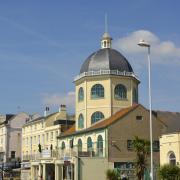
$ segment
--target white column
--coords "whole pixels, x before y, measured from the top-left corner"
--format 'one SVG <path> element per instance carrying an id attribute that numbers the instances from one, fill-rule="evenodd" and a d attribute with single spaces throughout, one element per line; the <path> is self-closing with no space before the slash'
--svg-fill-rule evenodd
<path id="1" fill-rule="evenodd" d="M 42 166 L 43 165 L 39 164 L 39 169 L 38 173 L 39 179 L 41 177 L 42 173 Z"/>
<path id="2" fill-rule="evenodd" d="M 43 164 L 43 179 L 45 180 L 46 178 L 46 164 Z"/>
<path id="3" fill-rule="evenodd" d="M 34 171 L 34 167 L 35 166 L 31 165 L 31 180 L 34 180 L 34 175 L 35 177 Z"/>
<path id="4" fill-rule="evenodd" d="M 79 166 L 80 166 L 78 158 L 75 159 L 74 170 L 74 180 L 78 180 L 78 175 L 79 177 L 78 173 L 79 175 Z"/>
<path id="5" fill-rule="evenodd" d="M 55 180 L 58 180 L 59 178 L 59 165 L 57 164 L 55 164 Z"/>

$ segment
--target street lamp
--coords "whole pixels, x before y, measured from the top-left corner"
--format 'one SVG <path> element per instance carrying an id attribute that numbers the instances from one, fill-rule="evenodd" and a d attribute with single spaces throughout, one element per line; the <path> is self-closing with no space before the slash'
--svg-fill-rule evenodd
<path id="1" fill-rule="evenodd" d="M 150 44 L 144 41 L 145 40 L 140 40 L 138 44 L 139 46 L 148 48 L 148 68 L 149 84 L 148 82 L 149 86 L 149 109 L 150 113 L 149 111 L 150 115 L 149 113 L 150 119 L 150 146 L 151 162 L 151 173 L 150 171 L 151 180 L 153 180 L 153 176 L 154 178 L 153 173 L 153 145 L 152 130 L 152 113 L 151 98 L 151 67 L 150 52 Z"/>

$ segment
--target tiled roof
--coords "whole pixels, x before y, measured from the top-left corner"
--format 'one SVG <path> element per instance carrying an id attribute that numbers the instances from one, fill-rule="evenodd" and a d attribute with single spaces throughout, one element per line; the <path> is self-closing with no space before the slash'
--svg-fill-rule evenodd
<path id="1" fill-rule="evenodd" d="M 118 120 L 126 115 L 133 110 L 137 108 L 140 104 L 135 104 L 127 108 L 122 109 L 119 111 L 115 113 L 115 114 L 108 118 L 100 121 L 96 123 L 90 127 L 84 130 L 78 131 L 75 130 L 75 125 L 74 125 L 69 129 L 60 135 L 59 138 L 67 136 L 76 135 L 74 134 L 79 134 L 91 131 L 98 129 L 101 129 L 106 127 L 112 124 Z"/>

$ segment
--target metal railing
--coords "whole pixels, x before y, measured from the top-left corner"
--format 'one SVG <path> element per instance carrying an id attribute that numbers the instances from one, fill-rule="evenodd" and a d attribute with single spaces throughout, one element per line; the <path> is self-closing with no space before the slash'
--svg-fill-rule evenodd
<path id="1" fill-rule="evenodd" d="M 81 148 L 73 147 L 75 148 L 62 149 L 58 149 L 58 153 L 56 154 L 58 154 L 57 158 L 60 159 L 64 158 L 65 157 L 105 157 L 105 148 L 101 148 L 97 149 L 98 148 L 94 149 L 96 148 L 93 149 L 93 148 L 86 149 L 88 148 Z"/>
<path id="2" fill-rule="evenodd" d="M 139 81 L 139 79 L 137 75 L 136 75 L 132 72 L 128 72 L 124 71 L 122 72 L 118 70 L 99 70 L 97 71 L 92 71 L 84 72 L 75 77 L 74 80 L 75 81 L 84 77 L 90 76 L 105 75 L 113 75 L 124 76 L 133 77 Z"/>
<path id="3" fill-rule="evenodd" d="M 86 149 L 88 148 L 84 148 L 72 147 L 74 148 L 62 149 L 61 148 L 54 150 L 42 150 L 42 152 L 40 153 L 33 154 L 27 155 L 23 155 L 22 157 L 22 161 L 33 161 L 43 159 L 55 158 L 58 159 L 64 159 L 66 157 L 71 157 L 69 158 L 76 157 L 105 157 L 105 148 L 92 148 Z"/>

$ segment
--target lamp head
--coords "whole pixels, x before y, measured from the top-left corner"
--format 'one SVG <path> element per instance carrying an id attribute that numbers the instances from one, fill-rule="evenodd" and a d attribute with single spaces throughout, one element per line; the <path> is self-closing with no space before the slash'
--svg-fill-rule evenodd
<path id="1" fill-rule="evenodd" d="M 139 46 L 144 47 L 150 47 L 150 44 L 143 40 L 140 40 L 138 44 Z"/>

